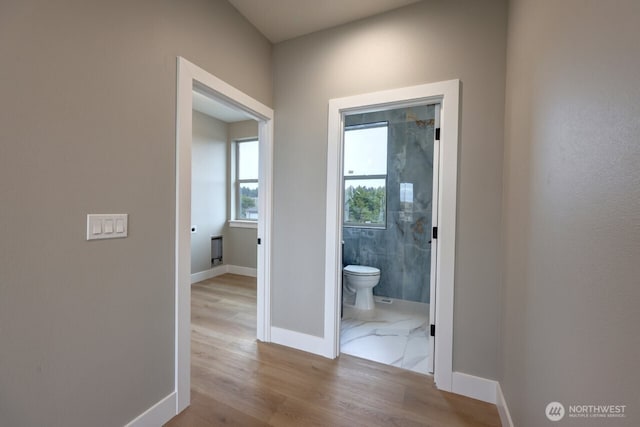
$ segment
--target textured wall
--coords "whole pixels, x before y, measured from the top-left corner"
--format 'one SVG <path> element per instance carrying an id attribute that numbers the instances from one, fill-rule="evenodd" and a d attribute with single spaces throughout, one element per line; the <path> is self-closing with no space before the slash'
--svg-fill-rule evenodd
<path id="1" fill-rule="evenodd" d="M 170 393 L 174 387 L 175 128 L 176 56 L 181 55 L 269 106 L 271 102 L 271 45 L 225 1 L 205 0 L 171 1 L 7 0 L 0 2 L 0 287 L 0 424 L 8 426 L 122 426 Z M 85 241 L 86 213 L 129 213 L 129 238 L 106 241 Z"/>
<path id="2" fill-rule="evenodd" d="M 454 369 L 489 378 L 496 378 L 498 370 L 501 212 L 506 28 L 506 1 L 428 0 L 351 24 L 277 44 L 274 48 L 275 151 L 274 170 L 274 207 L 272 317 L 275 326 L 318 336 L 323 336 L 324 308 L 324 258 L 326 195 L 327 113 L 329 99 L 374 91 L 458 78 L 462 81 L 458 194 L 458 230 L 456 252 L 454 334 Z"/>
<path id="3" fill-rule="evenodd" d="M 372 266 L 381 269 L 380 282 L 374 289 L 375 295 L 420 302 L 428 303 L 430 284 L 432 188 L 433 182 L 434 105 L 360 114 L 349 115 L 345 119 L 345 126 L 388 121 L 386 209 L 386 228 L 343 227 L 344 252 L 343 261 L 345 265 L 352 264 Z M 408 183 L 413 185 L 412 204 L 401 204 L 400 183 Z"/>
<path id="4" fill-rule="evenodd" d="M 567 406 L 576 404 L 627 405 L 627 419 L 563 419 L 558 426 L 640 426 L 640 412 L 638 362 L 640 358 L 640 162 L 640 92 L 639 3 L 634 0 L 599 1 L 595 0 L 514 0 L 510 7 L 508 43 L 505 152 L 504 233 L 505 245 L 501 384 L 516 426 L 533 427 L 550 424 L 543 413 L 547 402 L 558 401 Z"/>

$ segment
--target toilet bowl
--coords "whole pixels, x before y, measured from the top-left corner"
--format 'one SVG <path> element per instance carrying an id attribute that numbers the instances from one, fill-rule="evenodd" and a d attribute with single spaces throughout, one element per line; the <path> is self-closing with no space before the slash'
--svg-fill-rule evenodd
<path id="1" fill-rule="evenodd" d="M 356 294 L 355 303 L 354 307 L 363 310 L 370 310 L 374 308 L 373 289 L 379 282 L 380 278 L 380 270 L 374 267 L 355 265 L 349 265 L 343 268 L 343 280 L 345 288 L 348 292 Z"/>

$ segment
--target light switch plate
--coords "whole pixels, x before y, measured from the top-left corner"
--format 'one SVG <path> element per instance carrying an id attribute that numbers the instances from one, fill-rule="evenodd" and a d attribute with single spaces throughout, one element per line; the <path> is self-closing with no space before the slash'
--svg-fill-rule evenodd
<path id="1" fill-rule="evenodd" d="M 87 240 L 123 238 L 128 237 L 128 214 L 87 214 Z"/>

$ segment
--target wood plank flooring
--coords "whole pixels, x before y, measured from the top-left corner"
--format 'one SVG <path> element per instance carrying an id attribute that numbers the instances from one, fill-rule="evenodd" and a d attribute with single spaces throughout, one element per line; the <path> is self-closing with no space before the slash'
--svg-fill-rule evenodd
<path id="1" fill-rule="evenodd" d="M 495 405 L 436 390 L 431 377 L 346 355 L 332 360 L 277 345 L 257 342 L 255 338 L 256 312 L 255 279 L 227 274 L 192 285 L 192 317 L 191 406 L 169 422 L 167 427 L 242 426 L 349 426 L 501 426 Z"/>

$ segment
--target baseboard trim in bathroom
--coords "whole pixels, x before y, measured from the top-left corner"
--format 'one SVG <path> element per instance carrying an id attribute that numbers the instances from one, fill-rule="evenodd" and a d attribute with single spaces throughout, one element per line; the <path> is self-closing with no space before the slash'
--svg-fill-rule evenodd
<path id="1" fill-rule="evenodd" d="M 500 418 L 502 426 L 505 427 L 514 427 L 514 424 L 510 414 L 505 398 L 501 389 L 500 383 L 497 383 L 496 388 L 496 404 Z"/>
<path id="2" fill-rule="evenodd" d="M 191 284 L 192 284 L 228 273 L 246 276 L 251 277 L 257 277 L 257 269 L 255 268 L 231 265 L 225 265 L 220 265 L 208 270 L 192 274 L 191 277 Z"/>
<path id="3" fill-rule="evenodd" d="M 176 414 L 176 392 L 174 391 L 167 396 L 156 403 L 134 419 L 128 423 L 125 427 L 154 427 L 163 425 L 173 418 Z"/>
<path id="4" fill-rule="evenodd" d="M 374 296 L 374 300 L 376 303 L 389 304 L 393 304 L 395 309 L 411 313 L 414 312 L 425 313 L 429 313 L 429 304 L 420 302 L 398 299 L 389 297 L 379 296 Z"/>

